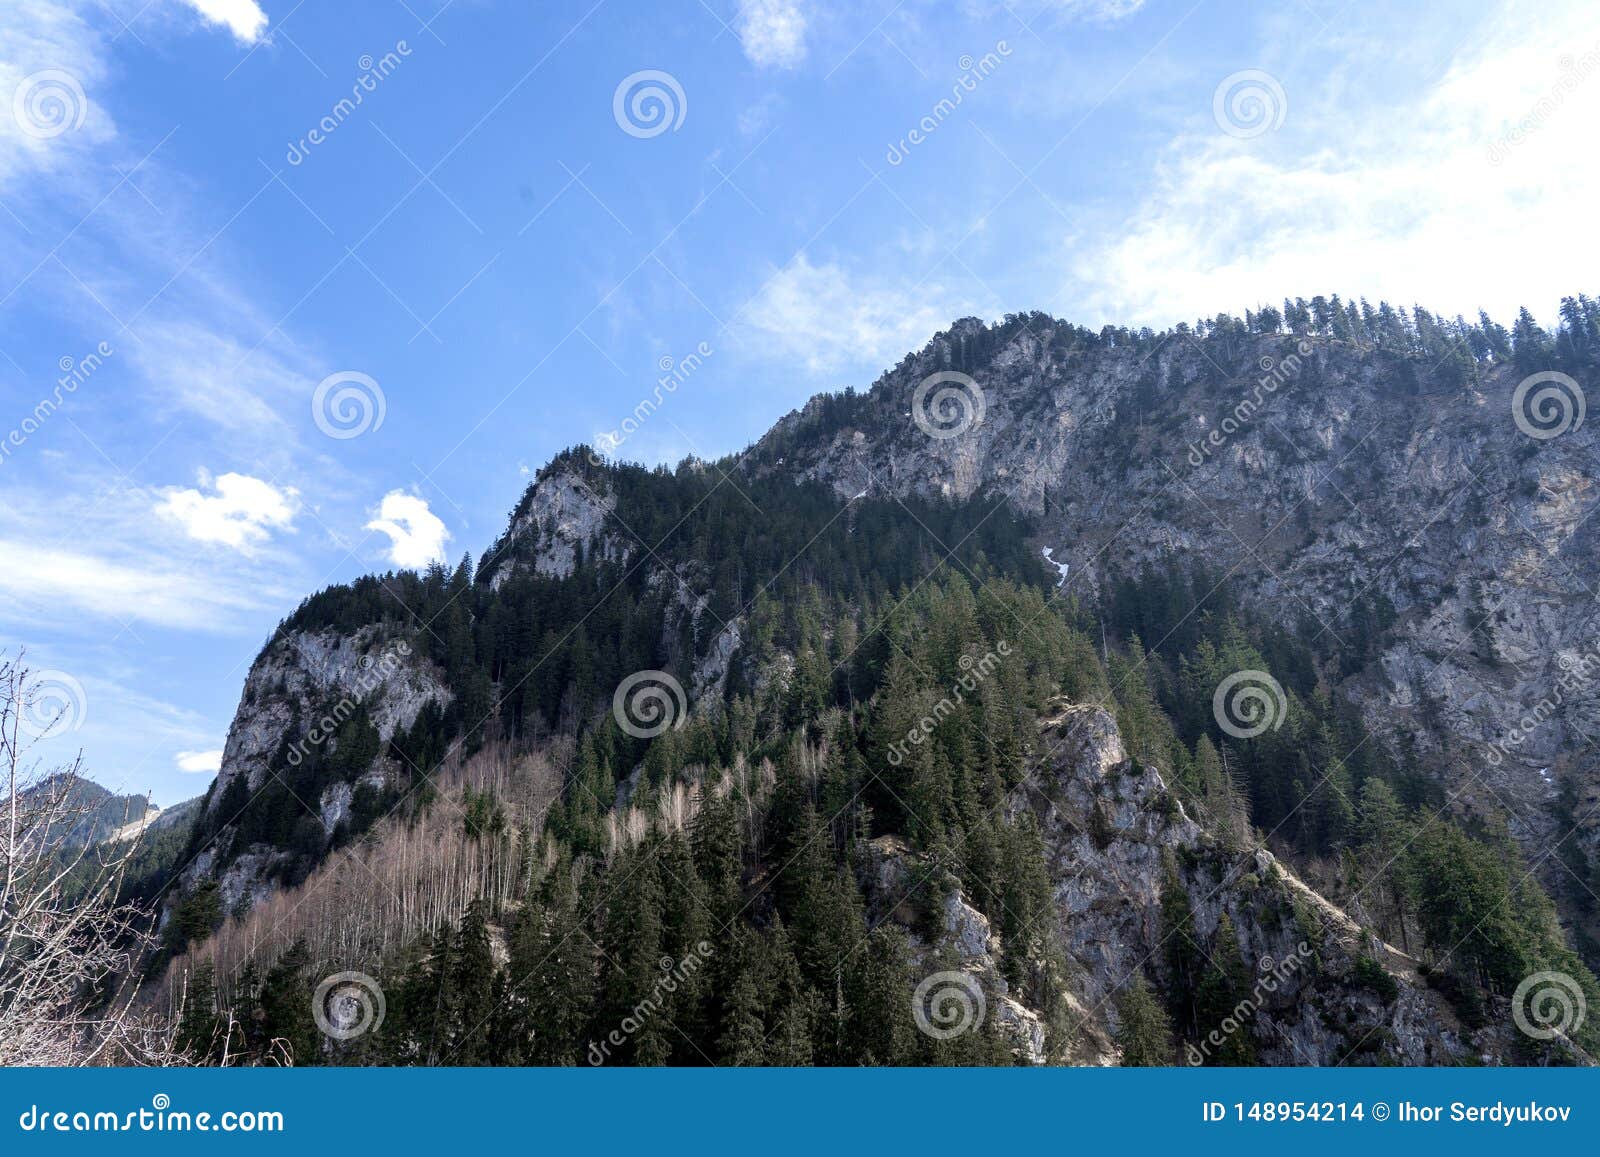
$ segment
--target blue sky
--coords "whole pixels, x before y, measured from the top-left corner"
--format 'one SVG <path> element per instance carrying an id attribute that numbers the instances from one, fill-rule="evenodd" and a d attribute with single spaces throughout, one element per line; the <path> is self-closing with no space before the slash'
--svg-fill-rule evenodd
<path id="1" fill-rule="evenodd" d="M 1545 318 L 1600 265 L 1592 211 L 1600 98 L 1600 23 L 1581 4 L 1392 6 L 1312 0 L 1256 5 L 1126 0 L 703 0 L 516 3 L 493 0 L 0 0 L 0 646 L 50 673 L 68 725 L 38 749 L 47 760 L 82 749 L 92 776 L 167 804 L 205 789 L 250 661 L 277 621 L 309 591 L 372 570 L 483 551 L 537 467 L 563 447 L 610 433 L 690 353 L 700 360 L 656 414 L 612 449 L 651 462 L 736 451 L 817 390 L 862 386 L 956 317 L 1039 308 L 1078 321 L 1157 325 L 1323 291 L 1504 316 L 1523 303 Z"/>

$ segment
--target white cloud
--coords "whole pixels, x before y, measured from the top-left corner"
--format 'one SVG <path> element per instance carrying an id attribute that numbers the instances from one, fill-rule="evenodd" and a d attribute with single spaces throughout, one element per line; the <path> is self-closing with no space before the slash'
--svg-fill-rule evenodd
<path id="1" fill-rule="evenodd" d="M 197 11 L 208 23 L 225 26 L 240 43 L 253 44 L 259 39 L 268 22 L 268 18 L 255 0 L 182 0 L 185 4 Z"/>
<path id="2" fill-rule="evenodd" d="M 813 266 L 803 253 L 770 280 L 741 313 L 744 327 L 755 331 L 760 341 L 752 343 L 767 355 L 799 361 L 812 373 L 831 373 L 847 367 L 878 369 L 894 363 L 962 315 L 980 312 L 972 302 L 927 279 L 909 288 L 854 275 L 835 263 Z"/>
<path id="3" fill-rule="evenodd" d="M 765 67 L 794 68 L 804 60 L 807 49 L 805 38 L 807 19 L 799 0 L 749 0 L 738 15 L 738 31 L 745 54 L 756 65 Z"/>
<path id="4" fill-rule="evenodd" d="M 1481 47 L 1457 58 L 1439 82 L 1401 99 L 1362 76 L 1315 76 L 1312 68 L 1281 71 L 1289 108 L 1281 130 L 1248 139 L 1230 138 L 1212 125 L 1208 107 L 1204 130 L 1178 137 L 1155 173 L 1153 189 L 1128 218 L 1097 221 L 1069 243 L 1067 297 L 1086 306 L 1092 320 L 1162 325 L 1292 297 L 1336 292 L 1471 316 L 1481 307 L 1504 319 L 1524 304 L 1548 318 L 1561 295 L 1579 292 L 1600 260 L 1600 233 L 1585 227 L 1600 180 L 1600 155 L 1592 148 L 1593 125 L 1600 120 L 1600 73 L 1575 67 L 1574 61 L 1600 62 L 1600 44 L 1592 21 L 1579 6 L 1565 12 L 1541 8 L 1538 21 L 1509 10 L 1470 38 Z M 1411 61 L 1423 55 L 1392 45 L 1385 58 Z"/>
<path id="5" fill-rule="evenodd" d="M 179 523 L 190 537 L 200 541 L 218 543 L 246 551 L 268 540 L 274 530 L 290 530 L 299 507 L 298 493 L 292 488 L 279 488 L 261 479 L 230 472 L 215 479 L 213 495 L 201 491 L 214 486 L 209 474 L 203 470 L 200 475 L 201 489 L 168 489 L 157 508 L 159 513 Z"/>
<path id="6" fill-rule="evenodd" d="M 0 189 L 37 173 L 58 174 L 64 182 L 76 182 L 94 151 L 116 136 L 114 123 L 96 98 L 107 72 L 102 37 L 70 8 L 48 0 L 9 0 L 4 7 L 5 36 L 0 38 Z"/>
<path id="7" fill-rule="evenodd" d="M 179 751 L 175 757 L 175 765 L 179 771 L 187 773 L 214 773 L 218 771 L 224 752 L 220 749 L 202 751 Z"/>
<path id="8" fill-rule="evenodd" d="M 1067 16 L 1102 24 L 1114 23 L 1130 17 L 1143 8 L 1145 0 L 1046 0 L 1046 7 L 1055 9 Z"/>
<path id="9" fill-rule="evenodd" d="M 398 489 L 385 495 L 376 513 L 377 517 L 366 524 L 366 529 L 380 531 L 390 537 L 389 557 L 394 564 L 403 568 L 418 569 L 445 559 L 444 545 L 451 537 L 443 522 L 432 513 L 426 500 Z"/>
<path id="10" fill-rule="evenodd" d="M 0 538 L 0 556 L 19 563 L 0 568 L 0 592 L 10 604 L 8 610 L 36 631 L 46 628 L 54 617 L 65 625 L 78 624 L 84 613 L 115 621 L 137 620 L 167 627 L 195 630 L 224 630 L 240 611 L 259 610 L 263 604 L 247 583 L 233 583 L 229 576 L 203 576 L 194 567 L 153 558 L 118 558 L 106 553 L 94 553 L 41 545 L 36 541 Z"/>

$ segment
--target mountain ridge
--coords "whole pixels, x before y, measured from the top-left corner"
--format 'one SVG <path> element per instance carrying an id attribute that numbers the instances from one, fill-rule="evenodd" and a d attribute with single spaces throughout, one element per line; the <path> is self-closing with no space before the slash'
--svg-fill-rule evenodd
<path id="1" fill-rule="evenodd" d="M 1318 887 L 1350 893 L 1356 927 L 1388 923 L 1404 937 L 1426 932 L 1376 874 L 1356 889 L 1339 881 L 1338 856 L 1357 856 L 1396 789 L 1404 806 L 1470 826 L 1491 846 L 1506 832 L 1561 903 L 1571 939 L 1588 944 L 1595 912 L 1564 879 L 1593 872 L 1597 767 L 1572 738 L 1600 706 L 1585 684 L 1523 735 L 1523 704 L 1548 700 L 1596 621 L 1578 566 L 1592 544 L 1595 445 L 1579 414 L 1551 436 L 1513 408 L 1532 376 L 1594 369 L 1600 320 L 1588 298 L 1574 299 L 1554 337 L 1523 316 L 1515 330 L 1321 299 L 1168 331 L 1086 330 L 1037 314 L 957 322 L 861 393 L 818 395 L 738 456 L 666 470 L 614 464 L 580 446 L 541 469 L 478 566 L 366 579 L 315 595 L 287 620 L 252 668 L 219 775 L 195 828 L 181 892 L 217 881 L 225 909 L 243 916 L 430 786 L 430 765 L 577 739 L 549 814 L 523 816 L 533 842 L 541 826 L 610 863 L 628 846 L 619 833 L 667 824 L 681 752 L 653 732 L 611 773 L 584 763 L 590 721 L 616 682 L 621 729 L 622 674 L 666 675 L 671 720 L 721 714 L 735 727 L 745 701 L 775 729 L 815 733 L 822 712 L 877 713 L 911 637 L 895 637 L 893 593 L 949 570 L 984 598 L 1013 581 L 1046 593 L 1024 633 L 1063 616 L 1097 640 L 1110 702 L 1133 748 L 1206 805 L 1209 829 L 1295 855 L 1316 882 L 1289 888 L 1343 913 Z M 1194 714 L 1236 655 L 1275 689 L 1293 739 L 1251 739 Z M 1360 959 L 1413 992 L 1414 958 L 1372 935 Z M 1173 889 L 1158 882 L 1139 896 L 1147 920 Z M 283 800 L 276 819 L 257 823 L 251 810 L 261 795 Z M 1387 1054 L 1426 1064 L 1422 1036 Z M 1430 1037 L 1464 1058 L 1460 1027 Z M 1057 896 L 1067 941 L 1076 923 L 1067 897 Z M 924 813 L 877 793 L 905 821 Z M 615 640 L 614 657 L 589 646 L 589 635 Z M 912 840 L 931 850 L 938 827 Z M 888 606 L 880 620 L 850 610 Z"/>

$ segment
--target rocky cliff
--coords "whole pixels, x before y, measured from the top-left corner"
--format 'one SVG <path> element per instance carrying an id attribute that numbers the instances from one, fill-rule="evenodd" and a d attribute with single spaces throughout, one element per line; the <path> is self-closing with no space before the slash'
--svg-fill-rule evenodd
<path id="1" fill-rule="evenodd" d="M 1600 840 L 1600 758 L 1589 738 L 1600 732 L 1600 613 L 1592 561 L 1600 541 L 1600 448 L 1593 425 L 1583 423 L 1582 383 L 1541 382 L 1509 360 L 1436 358 L 1323 335 L 1176 332 L 1127 342 L 1088 341 L 1083 331 L 1037 313 L 999 328 L 966 319 L 902 362 L 842 416 L 823 398 L 784 418 L 744 459 L 747 469 L 823 481 L 844 501 L 857 494 L 999 499 L 1037 518 L 1037 544 L 1066 567 L 1065 593 L 1094 600 L 1112 576 L 1196 563 L 1240 586 L 1251 609 L 1308 633 L 1322 650 L 1358 649 L 1364 658 L 1340 690 L 1359 705 L 1377 743 L 1411 742 L 1468 812 L 1505 821 L 1524 847 L 1540 852 L 1561 835 L 1552 813 L 1562 775 L 1574 781 L 1580 842 L 1592 854 Z"/>

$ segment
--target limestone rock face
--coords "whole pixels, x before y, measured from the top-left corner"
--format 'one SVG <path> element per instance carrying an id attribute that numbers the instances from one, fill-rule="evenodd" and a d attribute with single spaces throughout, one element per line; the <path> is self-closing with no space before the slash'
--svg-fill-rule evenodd
<path id="1" fill-rule="evenodd" d="M 411 725 L 427 704 L 447 705 L 454 698 L 441 673 L 406 638 L 372 625 L 349 635 L 332 630 L 283 632 L 263 650 L 247 675 L 240 705 L 230 729 L 217 778 L 201 809 L 201 819 L 217 827 L 216 838 L 183 874 L 187 885 L 211 876 L 223 857 L 228 863 L 218 878 L 229 910 L 267 894 L 266 875 L 284 851 L 269 845 L 233 848 L 232 818 L 219 812 L 237 781 L 253 796 L 272 775 L 283 775 L 315 745 L 336 746 L 335 732 L 356 707 L 363 708 L 383 741 Z M 348 813 L 353 784 L 329 784 L 320 799 L 304 801 L 317 809 L 322 826 L 329 836 Z M 380 787 L 384 770 L 377 761 L 362 776 Z"/>
<path id="2" fill-rule="evenodd" d="M 1037 522 L 1038 546 L 1068 570 L 1063 594 L 1090 598 L 1110 573 L 1202 565 L 1213 575 L 1229 574 L 1250 607 L 1294 630 L 1305 622 L 1330 645 L 1356 640 L 1376 611 L 1392 621 L 1373 658 L 1341 687 L 1383 744 L 1411 743 L 1423 764 L 1461 794 L 1459 808 L 1501 821 L 1531 850 L 1547 846 L 1560 776 L 1570 772 L 1580 800 L 1600 798 L 1600 751 L 1582 736 L 1600 734 L 1600 609 L 1592 576 L 1600 535 L 1600 434 L 1593 420 L 1546 439 L 1530 436 L 1513 413 L 1513 392 L 1525 373 L 1507 364 L 1483 363 L 1454 381 L 1426 360 L 1326 337 L 1236 333 L 1222 344 L 1175 333 L 1152 349 L 1084 342 L 1082 331 L 1035 313 L 1022 325 L 991 327 L 967 318 L 884 375 L 841 423 L 818 399 L 779 422 L 746 458 L 749 470 L 820 481 L 840 496 L 1001 496 Z M 1592 814 L 1577 837 L 1590 853 L 1600 850 L 1600 814 Z M 931 377 L 957 371 L 966 377 L 942 403 Z"/>
<path id="3" fill-rule="evenodd" d="M 600 493 L 573 469 L 557 467 L 540 476 L 503 537 L 490 553 L 484 569 L 487 580 L 496 590 L 513 574 L 523 569 L 556 579 L 571 575 L 580 552 L 598 548 L 608 558 L 624 562 L 632 552 L 632 544 L 609 517 L 615 511 L 615 497 Z"/>

